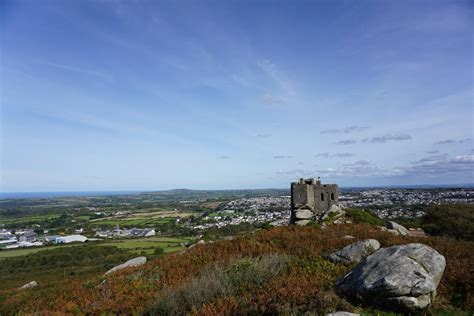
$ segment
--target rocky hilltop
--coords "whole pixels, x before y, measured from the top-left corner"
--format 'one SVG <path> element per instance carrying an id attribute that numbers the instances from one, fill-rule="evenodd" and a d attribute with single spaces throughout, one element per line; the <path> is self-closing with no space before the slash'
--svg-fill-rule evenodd
<path id="1" fill-rule="evenodd" d="M 80 280 L 66 281 L 59 286 L 43 284 L 13 292 L 0 304 L 2 315 L 22 313 L 67 313 L 90 314 L 108 313 L 131 314 L 196 314 L 203 315 L 263 313 L 279 314 L 296 313 L 311 313 L 324 314 L 344 311 L 354 313 L 377 313 L 382 310 L 404 313 L 421 310 L 435 312 L 467 315 L 474 309 L 474 299 L 471 294 L 473 281 L 474 243 L 446 238 L 411 236 L 393 232 L 368 224 L 345 223 L 337 225 L 327 222 L 326 226 L 313 225 L 301 227 L 296 225 L 262 229 L 249 234 L 212 242 L 202 241 L 182 252 L 164 255 L 155 260 L 140 260 L 140 266 L 129 265 L 108 274 Z M 344 222 L 353 220 L 346 213 Z"/>

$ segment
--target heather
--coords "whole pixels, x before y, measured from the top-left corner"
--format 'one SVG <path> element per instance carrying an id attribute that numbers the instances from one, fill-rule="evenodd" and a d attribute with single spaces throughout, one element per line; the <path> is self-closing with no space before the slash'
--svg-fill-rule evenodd
<path id="1" fill-rule="evenodd" d="M 457 313 L 468 312 L 474 310 L 472 263 L 474 259 L 474 243 L 441 237 L 420 238 L 397 236 L 381 231 L 373 226 L 362 224 L 343 225 L 331 225 L 324 229 L 313 227 L 278 227 L 268 230 L 261 230 L 230 240 L 224 240 L 198 245 L 184 252 L 168 254 L 151 261 L 142 267 L 128 269 L 104 279 L 100 276 L 79 280 L 63 281 L 59 283 L 44 284 L 32 290 L 6 293 L 6 298 L 1 304 L 2 315 L 24 312 L 98 313 L 102 312 L 136 314 L 144 313 L 159 314 L 168 311 L 191 314 L 212 315 L 222 314 L 273 313 L 281 314 L 310 312 L 323 313 L 342 309 L 350 311 L 371 312 L 372 308 L 348 301 L 335 293 L 333 286 L 335 280 L 349 270 L 350 266 L 330 263 L 321 256 L 353 242 L 342 237 L 350 234 L 358 239 L 375 238 L 381 243 L 382 247 L 413 242 L 421 242 L 432 247 L 445 256 L 447 260 L 446 270 L 438 288 L 438 298 L 428 313 L 447 312 Z M 244 279 L 243 275 L 254 275 Z"/>

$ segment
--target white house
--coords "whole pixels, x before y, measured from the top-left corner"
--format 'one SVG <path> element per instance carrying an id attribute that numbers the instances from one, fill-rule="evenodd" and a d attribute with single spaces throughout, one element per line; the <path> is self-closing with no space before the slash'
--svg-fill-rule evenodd
<path id="1" fill-rule="evenodd" d="M 80 235 L 70 235 L 66 236 L 63 236 L 56 238 L 55 243 L 64 243 L 81 242 L 85 242 L 87 241 L 87 237 Z"/>
<path id="2" fill-rule="evenodd" d="M 47 242 L 55 242 L 56 240 L 59 236 L 55 235 L 51 235 L 53 236 L 44 236 L 44 241 Z"/>
<path id="3" fill-rule="evenodd" d="M 139 229 L 135 228 L 130 231 L 130 236 L 135 237 L 146 237 L 155 236 L 156 234 L 155 229 Z"/>

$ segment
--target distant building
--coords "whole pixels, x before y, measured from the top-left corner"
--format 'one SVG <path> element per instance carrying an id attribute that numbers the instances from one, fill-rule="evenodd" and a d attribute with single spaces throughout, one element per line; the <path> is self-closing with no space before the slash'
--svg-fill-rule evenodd
<path id="1" fill-rule="evenodd" d="M 7 240 L 12 240 L 17 241 L 17 239 L 16 235 L 10 234 L 2 234 L 4 235 L 0 235 L 0 241 Z"/>
<path id="2" fill-rule="evenodd" d="M 81 242 L 86 242 L 88 238 L 84 236 L 80 235 L 67 235 L 69 236 L 65 236 L 57 237 L 55 241 L 56 244 L 64 243 Z"/>
<path id="3" fill-rule="evenodd" d="M 8 246 L 15 245 L 17 244 L 17 240 L 15 239 L 4 239 L 0 240 L 0 249 L 3 248 L 8 248 Z"/>
<path id="4" fill-rule="evenodd" d="M 139 229 L 135 228 L 130 231 L 130 236 L 133 237 L 146 237 L 155 236 L 156 234 L 155 229 Z"/>
<path id="5" fill-rule="evenodd" d="M 36 241 L 37 235 L 35 232 L 31 231 L 28 231 L 21 234 L 18 239 L 19 242 L 27 242 L 32 243 Z"/>
<path id="6" fill-rule="evenodd" d="M 11 233 L 11 231 L 6 229 L 0 229 L 0 236 L 5 235 L 10 235 Z"/>
<path id="7" fill-rule="evenodd" d="M 43 243 L 38 241 L 32 242 L 28 242 L 24 241 L 26 242 L 18 242 L 17 244 L 13 244 L 13 245 L 6 247 L 8 248 L 25 247 L 34 247 L 43 246 Z"/>
<path id="8" fill-rule="evenodd" d="M 59 239 L 59 236 L 55 235 L 51 236 L 44 236 L 44 241 L 47 242 L 55 242 L 58 237 Z"/>

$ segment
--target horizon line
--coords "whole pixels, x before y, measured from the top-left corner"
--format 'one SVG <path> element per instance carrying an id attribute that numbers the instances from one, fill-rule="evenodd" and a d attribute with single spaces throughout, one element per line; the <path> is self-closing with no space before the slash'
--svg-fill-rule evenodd
<path id="1" fill-rule="evenodd" d="M 124 193 L 128 192 L 143 193 L 162 192 L 180 190 L 199 191 L 236 191 L 255 190 L 253 191 L 262 190 L 286 190 L 291 188 L 275 187 L 268 187 L 266 188 L 252 188 L 218 189 L 194 189 L 184 188 L 162 189 L 152 190 L 154 189 L 141 189 L 119 190 L 76 190 L 54 191 L 0 191 L 0 194 L 44 193 Z M 339 188 L 399 188 L 422 187 L 436 187 L 440 188 L 447 187 L 445 188 L 454 187 L 474 187 L 474 183 L 458 183 L 454 184 L 407 184 L 385 185 L 368 185 L 360 186 L 356 185 L 352 186 L 339 186 Z"/>

